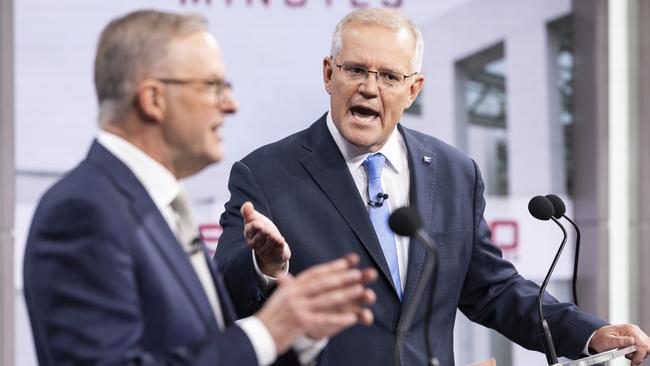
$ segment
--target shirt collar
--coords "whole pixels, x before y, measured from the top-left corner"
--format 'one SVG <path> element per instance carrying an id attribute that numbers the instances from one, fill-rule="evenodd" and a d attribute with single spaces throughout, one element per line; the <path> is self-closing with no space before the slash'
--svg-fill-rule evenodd
<path id="1" fill-rule="evenodd" d="M 354 172 L 359 169 L 365 160 L 371 154 L 350 143 L 343 137 L 335 126 L 330 112 L 327 113 L 327 127 L 335 142 L 338 148 L 342 154 L 350 171 Z M 404 170 L 402 155 L 406 152 L 406 147 L 402 136 L 395 127 L 387 141 L 378 152 L 385 156 L 389 167 L 399 174 Z"/>
<path id="2" fill-rule="evenodd" d="M 98 134 L 97 141 L 126 165 L 143 185 L 160 211 L 166 209 L 181 191 L 181 184 L 173 175 L 173 174 L 162 165 L 147 154 L 126 140 L 115 134 L 101 129 Z"/>

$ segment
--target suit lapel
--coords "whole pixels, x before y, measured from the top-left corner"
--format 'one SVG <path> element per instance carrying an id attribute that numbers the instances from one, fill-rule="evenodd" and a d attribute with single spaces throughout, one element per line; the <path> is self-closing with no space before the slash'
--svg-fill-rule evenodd
<path id="1" fill-rule="evenodd" d="M 126 198 L 130 200 L 134 214 L 140 221 L 149 240 L 153 242 L 159 250 L 167 263 L 171 271 L 175 274 L 203 321 L 210 330 L 218 329 L 217 324 L 207 297 L 186 253 L 178 242 L 176 237 L 145 189 L 128 167 L 97 142 L 94 142 L 88 155 L 88 160 L 106 173 L 109 178 L 124 194 Z"/>
<path id="2" fill-rule="evenodd" d="M 227 327 L 234 323 L 237 318 L 235 309 L 223 279 L 223 277 L 218 269 L 218 265 L 216 261 L 209 260 L 209 257 L 204 246 L 203 251 L 213 279 L 215 283 L 221 307 L 226 328 Z"/>
<path id="3" fill-rule="evenodd" d="M 437 163 L 436 154 L 428 148 L 419 142 L 411 135 L 410 131 L 399 126 L 399 130 L 403 134 L 408 153 L 409 167 L 411 177 L 410 188 L 410 200 L 411 204 L 423 218 L 423 229 L 428 232 L 431 232 L 431 226 L 434 204 L 434 198 L 437 194 L 436 175 Z M 409 256 L 404 298 L 403 301 L 403 307 L 407 307 L 413 299 L 415 289 L 422 272 L 427 254 L 422 244 L 416 240 L 412 239 L 409 246 Z M 431 159 L 425 160 L 425 156 Z"/>
<path id="4" fill-rule="evenodd" d="M 365 206 L 357 191 L 354 181 L 340 152 L 327 128 L 325 115 L 310 127 L 303 147 L 309 151 L 306 156 L 299 161 L 343 217 L 369 254 L 388 282 L 392 283 L 389 269 Z"/>
<path id="5" fill-rule="evenodd" d="M 177 239 L 160 213 L 157 209 L 143 216 L 143 225 L 163 255 L 169 266 L 179 279 L 199 314 L 205 323 L 210 325 L 210 328 L 218 328 L 213 312 L 203 288 L 193 267 L 192 266 L 187 254 L 179 244 Z"/>

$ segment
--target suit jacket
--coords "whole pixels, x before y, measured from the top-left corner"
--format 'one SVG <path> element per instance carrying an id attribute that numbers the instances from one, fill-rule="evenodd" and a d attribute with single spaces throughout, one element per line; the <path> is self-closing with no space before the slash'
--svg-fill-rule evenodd
<path id="1" fill-rule="evenodd" d="M 453 365 L 453 330 L 457 308 L 474 321 L 495 329 L 526 348 L 542 350 L 538 332 L 536 303 L 539 287 L 519 275 L 512 264 L 502 258 L 500 250 L 490 242 L 491 233 L 483 216 L 485 205 L 482 179 L 475 163 L 457 150 L 435 138 L 398 126 L 407 146 L 411 176 L 410 202 L 423 217 L 423 228 L 437 243 L 440 259 L 437 279 L 434 288 L 432 320 L 429 329 L 424 329 L 425 302 L 412 305 L 414 291 L 427 255 L 421 244 L 411 240 L 403 301 L 399 300 L 392 284 L 389 270 L 363 201 L 343 158 L 328 130 L 325 115 L 307 129 L 257 150 L 233 165 L 229 183 L 231 197 L 221 218 L 223 229 L 216 255 L 239 316 L 245 316 L 255 311 L 265 298 L 257 287 L 250 251 L 241 237 L 243 222 L 239 210 L 244 201 L 252 201 L 256 208 L 274 222 L 289 244 L 292 252 L 289 268 L 292 273 L 298 273 L 311 266 L 353 252 L 361 256 L 361 266 L 374 266 L 379 272 L 379 280 L 371 286 L 378 296 L 373 308 L 375 322 L 371 327 L 355 326 L 331 339 L 320 358 L 321 365 L 381 365 L 392 364 L 398 338 L 405 343 L 399 357 L 403 365 L 426 365 L 425 330 L 430 333 L 434 354 L 443 365 Z M 544 308 L 560 355 L 578 357 L 591 333 L 606 323 L 547 295 Z M 417 311 L 410 329 L 398 335 L 404 308 L 416 305 Z M 428 163 L 423 156 L 432 157 Z"/>
<path id="2" fill-rule="evenodd" d="M 40 365 L 163 365 L 258 365 L 250 340 L 238 326 L 230 326 L 224 331 L 220 331 L 202 286 L 187 256 L 161 214 L 140 182 L 124 164 L 95 141 L 86 159 L 49 190 L 41 200 L 34 216 L 27 243 L 24 264 L 25 295 Z M 220 300 L 226 325 L 232 325 L 235 313 L 220 274 L 212 268 L 212 273 Z"/>

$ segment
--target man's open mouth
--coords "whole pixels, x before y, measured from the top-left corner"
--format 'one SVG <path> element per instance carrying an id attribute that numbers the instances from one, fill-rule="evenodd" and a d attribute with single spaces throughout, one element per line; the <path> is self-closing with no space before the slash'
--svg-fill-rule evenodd
<path id="1" fill-rule="evenodd" d="M 370 108 L 362 106 L 353 106 L 350 110 L 353 116 L 359 119 L 366 120 L 370 121 L 379 116 L 378 112 Z"/>

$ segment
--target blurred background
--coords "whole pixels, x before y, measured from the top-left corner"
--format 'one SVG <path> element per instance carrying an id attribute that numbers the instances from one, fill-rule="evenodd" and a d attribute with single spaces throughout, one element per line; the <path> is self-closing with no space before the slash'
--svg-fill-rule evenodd
<path id="1" fill-rule="evenodd" d="M 440 138 L 462 150 L 478 162 L 486 184 L 487 218 L 493 230 L 493 240 L 526 277 L 540 283 L 562 239 L 561 231 L 549 222 L 536 221 L 527 212 L 527 201 L 534 195 L 556 193 L 567 202 L 568 213 L 582 229 L 581 267 L 578 280 L 580 307 L 612 322 L 635 322 L 650 331 L 650 217 L 650 183 L 650 106 L 650 0 L 144 0 L 0 0 L 0 283 L 0 366 L 32 366 L 36 361 L 22 293 L 22 258 L 27 232 L 37 200 L 50 185 L 83 159 L 97 130 L 97 110 L 92 78 L 94 53 L 100 31 L 114 17 L 141 8 L 200 13 L 206 17 L 223 50 L 240 111 L 228 119 L 224 128 L 226 159 L 185 182 L 210 250 L 218 250 L 218 218 L 229 196 L 226 185 L 231 164 L 258 147 L 305 128 L 330 108 L 322 80 L 322 58 L 328 56 L 333 29 L 339 19 L 355 8 L 370 6 L 394 7 L 411 18 L 421 27 L 425 42 L 424 66 L 425 86 L 417 102 L 406 112 L 402 124 Z M 456 364 L 463 365 L 495 356 L 500 366 L 546 364 L 543 354 L 525 350 L 492 331 L 471 323 L 459 312 L 455 335 Z M 548 287 L 557 298 L 570 301 L 574 233 Z"/>

